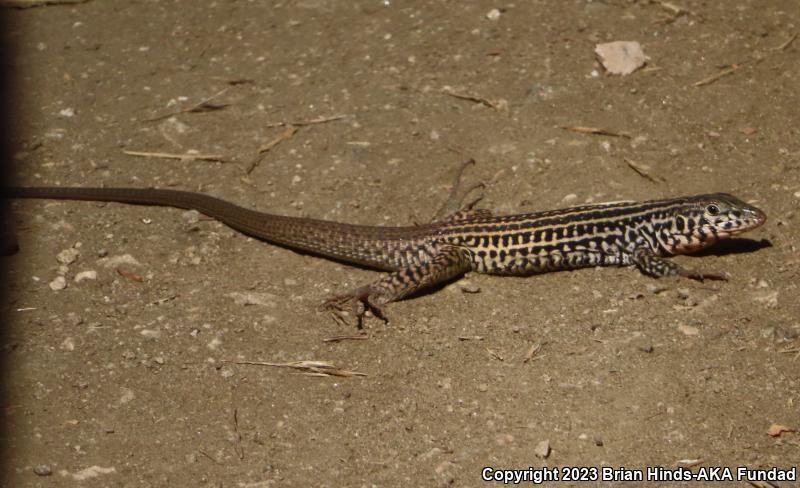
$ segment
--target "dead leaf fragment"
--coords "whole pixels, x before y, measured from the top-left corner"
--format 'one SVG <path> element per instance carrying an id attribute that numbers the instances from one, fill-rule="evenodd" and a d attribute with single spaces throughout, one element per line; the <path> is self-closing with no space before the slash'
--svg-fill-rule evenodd
<path id="1" fill-rule="evenodd" d="M 131 281 L 138 282 L 144 282 L 145 278 L 137 273 L 121 268 L 117 268 L 117 273 Z"/>
<path id="2" fill-rule="evenodd" d="M 772 424 L 768 430 L 767 434 L 773 437 L 777 437 L 784 433 L 792 432 L 796 432 L 798 430 L 783 425 L 777 424 Z"/>
<path id="3" fill-rule="evenodd" d="M 600 60 L 607 72 L 620 75 L 627 75 L 644 66 L 646 59 L 640 44 L 635 41 L 615 41 L 609 43 L 597 44 L 595 48 L 595 53 L 599 56 Z"/>
<path id="4" fill-rule="evenodd" d="M 622 132 L 617 132 L 606 129 L 594 127 L 582 126 L 560 126 L 560 128 L 573 132 L 584 134 L 599 135 L 614 137 L 621 137 L 631 139 L 632 137 L 630 134 Z"/>

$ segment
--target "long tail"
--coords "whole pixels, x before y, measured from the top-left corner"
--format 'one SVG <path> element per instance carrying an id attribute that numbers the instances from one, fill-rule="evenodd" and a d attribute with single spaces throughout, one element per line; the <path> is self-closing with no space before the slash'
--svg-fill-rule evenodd
<path id="1" fill-rule="evenodd" d="M 215 219 L 240 232 L 269 242 L 356 264 L 382 269 L 395 269 L 396 265 L 388 260 L 385 252 L 374 252 L 385 247 L 376 243 L 408 238 L 409 233 L 415 233 L 416 228 L 402 227 L 382 227 L 354 225 L 316 219 L 289 217 L 251 210 L 205 194 L 166 189 L 126 188 L 32 187 L 0 187 L 0 198 L 29 198 L 116 202 L 129 204 L 172 207 L 198 211 Z M 372 242 L 373 251 L 364 248 L 366 240 Z"/>

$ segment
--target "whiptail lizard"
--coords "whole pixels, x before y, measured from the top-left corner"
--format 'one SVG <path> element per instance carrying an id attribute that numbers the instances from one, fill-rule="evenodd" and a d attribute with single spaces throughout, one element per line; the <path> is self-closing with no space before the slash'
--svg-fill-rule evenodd
<path id="1" fill-rule="evenodd" d="M 557 210 L 496 217 L 486 210 L 457 212 L 442 220 L 416 226 L 396 227 L 354 225 L 314 219 L 280 216 L 252 210 L 203 194 L 165 189 L 29 187 L 0 189 L 0 197 L 103 201 L 174 207 L 199 211 L 243 233 L 275 244 L 345 262 L 391 272 L 372 283 L 326 301 L 323 307 L 336 311 L 352 310 L 360 324 L 366 308 L 385 320 L 382 306 L 470 271 L 500 275 L 522 275 L 595 266 L 636 266 L 642 273 L 655 277 L 679 275 L 695 279 L 725 279 L 725 275 L 688 270 L 663 257 L 697 251 L 726 238 L 758 227 L 766 221 L 765 212 L 728 194 L 719 193 L 633 203 L 629 202 L 587 205 Z"/>

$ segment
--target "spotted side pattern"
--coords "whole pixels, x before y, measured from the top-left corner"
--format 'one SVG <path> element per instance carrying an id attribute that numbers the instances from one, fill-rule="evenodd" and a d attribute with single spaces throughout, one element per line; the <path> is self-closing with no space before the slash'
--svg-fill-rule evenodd
<path id="1" fill-rule="evenodd" d="M 306 218 L 286 217 L 248 209 L 214 197 L 197 193 L 162 189 L 29 187 L 0 189 L 0 197 L 106 201 L 193 209 L 212 217 L 241 232 L 276 244 L 342 261 L 393 272 L 370 284 L 330 300 L 328 304 L 336 308 L 344 302 L 354 302 L 371 308 L 380 315 L 381 306 L 470 271 L 504 275 L 520 275 L 593 266 L 614 266 L 635 265 L 641 272 L 653 276 L 680 275 L 703 278 L 700 274 L 685 269 L 663 257 L 697 251 L 727 237 L 756 228 L 765 222 L 766 216 L 761 210 L 730 195 L 721 193 L 642 202 L 617 202 L 509 216 L 494 216 L 488 211 L 460 212 L 440 221 L 418 226 L 396 227 L 354 225 Z"/>
<path id="2" fill-rule="evenodd" d="M 628 202 L 583 206 L 566 209 L 504 217 L 485 218 L 458 222 L 441 228 L 437 233 L 440 241 L 463 248 L 470 256 L 473 269 L 481 273 L 521 275 L 556 270 L 595 266 L 614 266 L 635 264 L 634 253 L 637 249 L 645 249 L 659 257 L 688 253 L 704 248 L 725 237 L 751 229 L 762 224 L 766 218 L 763 212 L 728 194 L 712 194 L 640 203 Z"/>

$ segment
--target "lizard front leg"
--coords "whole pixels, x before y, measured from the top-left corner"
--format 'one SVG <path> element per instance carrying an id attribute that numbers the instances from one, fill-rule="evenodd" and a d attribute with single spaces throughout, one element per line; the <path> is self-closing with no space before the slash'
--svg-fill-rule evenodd
<path id="1" fill-rule="evenodd" d="M 445 282 L 470 270 L 472 265 L 466 250 L 454 246 L 443 246 L 427 261 L 419 265 L 413 265 L 387 275 L 374 282 L 356 289 L 348 293 L 332 297 L 324 302 L 322 308 L 334 313 L 334 318 L 341 323 L 346 323 L 341 312 L 350 312 L 357 318 L 357 326 L 361 329 L 365 312 L 369 310 L 376 316 L 388 323 L 384 308 L 387 303 L 399 300 L 426 288 Z"/>
<path id="2" fill-rule="evenodd" d="M 727 280 L 729 276 L 725 272 L 705 272 L 687 269 L 672 261 L 657 256 L 648 248 L 642 247 L 635 250 L 632 257 L 632 263 L 644 274 L 655 277 L 680 276 L 700 281 L 709 280 Z"/>

